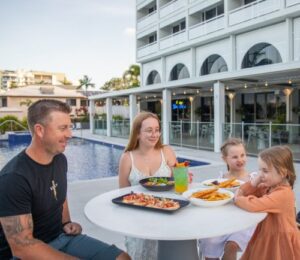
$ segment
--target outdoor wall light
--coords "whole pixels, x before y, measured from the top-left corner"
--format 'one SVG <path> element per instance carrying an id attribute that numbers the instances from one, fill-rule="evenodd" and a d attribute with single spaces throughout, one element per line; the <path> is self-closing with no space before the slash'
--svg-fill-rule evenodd
<path id="1" fill-rule="evenodd" d="M 173 92 L 173 96 L 177 95 L 175 94 L 177 93 Z"/>
<path id="2" fill-rule="evenodd" d="M 185 96 L 186 92 L 186 91 L 183 92 Z"/>
<path id="3" fill-rule="evenodd" d="M 229 88 L 230 87 L 226 86 L 226 90 L 229 90 Z"/>
<path id="4" fill-rule="evenodd" d="M 268 86 L 268 82 L 266 80 L 265 84 L 266 88 Z"/>
<path id="5" fill-rule="evenodd" d="M 288 84 L 292 84 L 292 80 L 290 78 L 288 81 Z"/>
<path id="6" fill-rule="evenodd" d="M 198 95 L 200 91 L 198 90 L 196 92 Z"/>
<path id="7" fill-rule="evenodd" d="M 235 93 L 233 92 L 229 92 L 228 95 L 229 99 L 231 100 L 235 97 Z"/>

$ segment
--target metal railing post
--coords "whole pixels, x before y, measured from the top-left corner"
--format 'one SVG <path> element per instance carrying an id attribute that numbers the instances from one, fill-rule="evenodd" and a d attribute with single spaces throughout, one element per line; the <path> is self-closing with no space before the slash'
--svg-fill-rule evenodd
<path id="1" fill-rule="evenodd" d="M 269 147 L 273 146 L 272 145 L 272 121 L 270 121 L 269 124 Z"/>
<path id="2" fill-rule="evenodd" d="M 242 129 L 240 130 L 242 130 L 241 135 L 242 133 L 242 140 L 244 143 L 244 121 L 242 121 L 241 125 Z"/>
<path id="3" fill-rule="evenodd" d="M 196 126 L 196 138 L 197 150 L 199 147 L 199 122 L 197 119 Z"/>
<path id="4" fill-rule="evenodd" d="M 182 120 L 180 120 L 180 144 L 182 147 L 182 141 L 183 137 L 182 139 L 183 133 L 183 126 L 182 128 L 183 124 Z"/>

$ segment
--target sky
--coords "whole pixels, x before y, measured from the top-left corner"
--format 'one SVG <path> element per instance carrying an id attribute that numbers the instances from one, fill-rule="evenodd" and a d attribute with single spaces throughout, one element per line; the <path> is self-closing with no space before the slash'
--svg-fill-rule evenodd
<path id="1" fill-rule="evenodd" d="M 14 70 L 18 69 L 57 72 L 65 73 L 67 78 L 77 84 L 78 80 L 85 75 L 91 78 L 97 89 L 113 77 L 121 77 L 123 73 L 131 64 L 135 64 L 135 0 L 0 0 L 0 70 Z"/>

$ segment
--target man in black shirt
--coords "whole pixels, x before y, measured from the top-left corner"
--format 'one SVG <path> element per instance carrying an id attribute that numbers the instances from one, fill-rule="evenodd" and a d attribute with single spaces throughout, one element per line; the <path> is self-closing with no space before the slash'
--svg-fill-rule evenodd
<path id="1" fill-rule="evenodd" d="M 71 134 L 70 107 L 64 103 L 56 100 L 45 100 L 36 101 L 28 108 L 28 125 L 32 135 L 32 142 L 26 149 L 10 160 L 0 173 L 0 259 L 8 259 L 12 257 L 24 259 L 106 259 L 130 259 L 129 255 L 112 245 L 108 245 L 102 242 L 82 234 L 80 224 L 71 221 L 66 195 L 67 191 L 67 160 L 63 153 Z"/>

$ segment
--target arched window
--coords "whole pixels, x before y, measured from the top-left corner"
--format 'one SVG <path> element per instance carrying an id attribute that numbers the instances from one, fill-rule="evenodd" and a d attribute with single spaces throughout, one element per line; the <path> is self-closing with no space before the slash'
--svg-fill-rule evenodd
<path id="1" fill-rule="evenodd" d="M 259 43 L 250 48 L 250 49 L 245 55 L 242 62 L 242 68 L 249 68 L 253 67 L 283 62 L 282 61 L 280 54 L 276 48 L 272 45 L 268 43 Z"/>
<path id="2" fill-rule="evenodd" d="M 187 68 L 184 64 L 178 63 L 180 64 L 175 65 L 171 71 L 170 76 L 170 81 L 177 80 L 187 78 L 191 77 L 190 76 Z"/>
<path id="3" fill-rule="evenodd" d="M 215 54 L 210 56 L 203 62 L 201 69 L 201 75 L 205 75 L 222 72 L 227 71 L 229 70 L 225 61 L 220 55 Z"/>
<path id="4" fill-rule="evenodd" d="M 150 72 L 147 78 L 146 85 L 149 85 L 161 83 L 161 79 L 159 73 L 155 70 L 154 70 Z"/>

